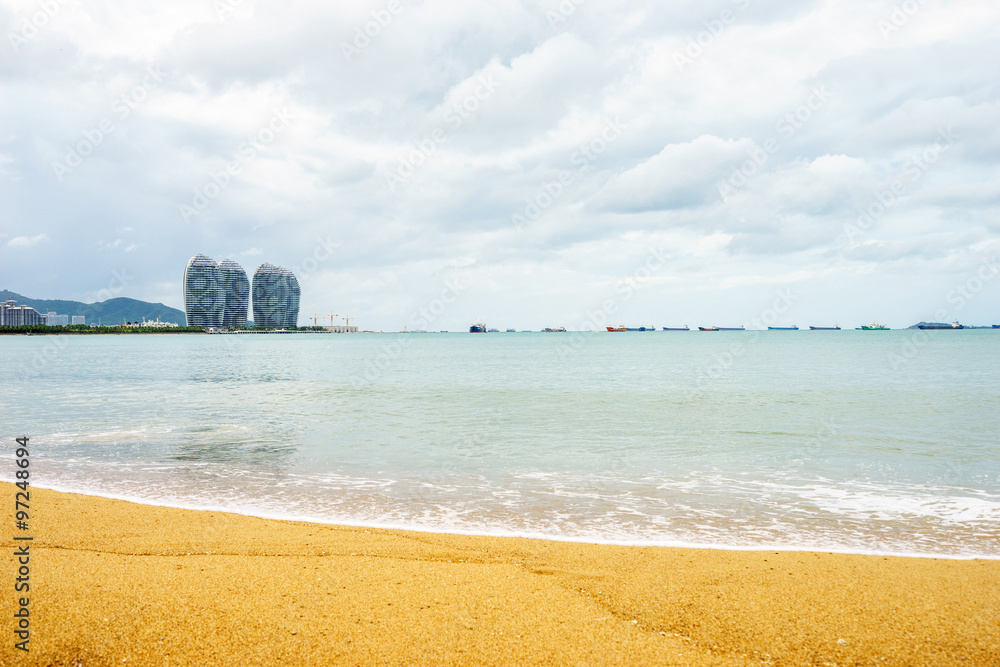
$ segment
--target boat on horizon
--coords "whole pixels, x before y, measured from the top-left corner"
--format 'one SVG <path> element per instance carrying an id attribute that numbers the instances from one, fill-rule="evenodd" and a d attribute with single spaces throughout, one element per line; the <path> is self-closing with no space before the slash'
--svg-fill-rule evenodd
<path id="1" fill-rule="evenodd" d="M 549 328 L 547 327 L 543 329 L 543 332 L 565 332 L 567 331 L 565 327 Z"/>
<path id="2" fill-rule="evenodd" d="M 718 327 L 717 330 L 720 331 L 745 331 L 745 327 L 741 325 L 742 326 L 736 327 Z"/>
<path id="3" fill-rule="evenodd" d="M 481 323 L 476 323 L 471 325 L 469 329 L 469 333 L 480 333 L 487 332 L 487 328 L 485 324 Z"/>
<path id="4" fill-rule="evenodd" d="M 823 327 L 809 326 L 810 330 L 841 330 L 841 326 L 840 328 L 839 325 L 836 325 L 832 327 Z"/>
<path id="5" fill-rule="evenodd" d="M 800 328 L 796 326 L 784 327 L 775 327 L 769 326 L 767 330 L 789 331 L 794 330 L 796 331 Z"/>
<path id="6" fill-rule="evenodd" d="M 967 328 L 956 321 L 951 324 L 932 322 L 922 322 L 917 325 L 917 328 L 921 330 L 957 330 Z"/>
<path id="7" fill-rule="evenodd" d="M 864 325 L 858 330 L 890 330 L 889 326 L 874 321 L 868 325 Z"/>
<path id="8" fill-rule="evenodd" d="M 662 327 L 663 332 L 664 331 L 690 331 L 690 329 L 686 324 L 685 326 L 680 328 L 672 327 Z"/>
<path id="9" fill-rule="evenodd" d="M 707 332 L 710 331 L 720 331 L 719 327 L 715 326 L 709 327 L 703 327 L 700 326 L 698 327 L 699 331 Z"/>
<path id="10" fill-rule="evenodd" d="M 628 329 L 623 325 L 619 325 L 618 327 L 607 326 L 606 328 L 608 332 L 624 332 Z"/>

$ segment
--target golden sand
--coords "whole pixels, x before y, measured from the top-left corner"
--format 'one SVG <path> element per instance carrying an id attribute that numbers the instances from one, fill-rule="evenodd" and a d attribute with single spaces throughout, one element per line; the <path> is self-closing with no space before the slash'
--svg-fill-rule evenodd
<path id="1" fill-rule="evenodd" d="M 343 527 L 262 519 L 216 512 L 177 510 L 31 488 L 31 531 L 13 531 L 14 486 L 3 484 L 13 534 L 31 534 L 30 654 L 14 649 L 15 569 L 12 541 L 5 542 L 0 663 L 34 665 L 152 665 L 641 664 L 719 665 L 750 664 L 1000 665 L 1000 561 L 965 561 L 792 552 L 758 552 L 610 546 Z"/>

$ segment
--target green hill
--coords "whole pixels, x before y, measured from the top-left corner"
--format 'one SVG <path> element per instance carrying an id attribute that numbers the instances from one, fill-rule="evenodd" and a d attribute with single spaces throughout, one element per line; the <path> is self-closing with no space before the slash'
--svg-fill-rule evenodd
<path id="1" fill-rule="evenodd" d="M 86 304 L 78 301 L 34 299 L 6 290 L 0 290 L 0 300 L 14 299 L 18 305 L 26 305 L 34 308 L 43 314 L 52 311 L 62 315 L 76 316 L 85 315 L 87 324 L 119 324 L 126 321 L 130 322 L 158 319 L 163 322 L 172 322 L 184 326 L 186 321 L 184 312 L 160 303 L 152 303 L 125 297 L 117 297 L 101 302 Z"/>

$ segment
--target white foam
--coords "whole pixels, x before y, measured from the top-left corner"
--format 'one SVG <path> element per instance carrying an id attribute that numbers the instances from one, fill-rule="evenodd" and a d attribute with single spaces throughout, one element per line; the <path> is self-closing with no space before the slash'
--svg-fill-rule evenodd
<path id="1" fill-rule="evenodd" d="M 296 483 L 275 494 L 273 484 L 268 495 L 254 494 L 242 486 L 212 489 L 166 485 L 162 479 L 132 480 L 112 491 L 106 484 L 94 479 L 84 482 L 78 478 L 65 484 L 53 484 L 45 488 L 164 506 L 219 511 L 270 518 L 344 525 L 449 533 L 537 538 L 588 543 L 723 549 L 813 551 L 923 557 L 1000 559 L 1000 533 L 981 530 L 948 530 L 955 522 L 910 530 L 891 513 L 882 513 L 874 524 L 860 511 L 866 498 L 850 494 L 818 491 L 817 498 L 847 498 L 847 510 L 834 521 L 798 521 L 783 514 L 743 516 L 716 510 L 704 511 L 692 505 L 669 507 L 673 514 L 651 513 L 638 497 L 633 504 L 609 503 L 603 510 L 595 506 L 544 506 L 531 512 L 523 491 L 504 490 L 506 502 L 490 504 L 481 497 L 465 496 L 444 503 L 441 498 L 406 498 L 379 493 L 385 486 L 384 481 L 342 479 L 343 485 L 333 494 L 317 493 L 317 486 Z M 432 489 L 451 496 L 455 493 Z"/>

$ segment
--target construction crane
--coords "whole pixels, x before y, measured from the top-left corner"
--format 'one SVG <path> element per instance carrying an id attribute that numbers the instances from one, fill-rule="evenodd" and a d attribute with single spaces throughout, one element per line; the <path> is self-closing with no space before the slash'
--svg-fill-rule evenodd
<path id="1" fill-rule="evenodd" d="M 313 314 L 315 315 L 311 318 L 314 324 L 314 326 L 319 326 L 318 323 L 318 319 L 322 317 L 322 318 L 326 318 L 328 316 L 323 315 L 319 315 Z M 330 319 L 330 324 L 332 327 L 333 321 L 332 316 Z"/>
<path id="2" fill-rule="evenodd" d="M 341 317 L 337 314 L 331 312 L 329 315 L 315 315 L 311 318 L 306 319 L 312 319 L 314 323 L 314 326 L 319 326 L 317 321 L 320 317 L 325 318 L 329 317 L 329 326 L 334 327 L 335 317 Z M 349 324 L 349 316 L 345 314 L 344 318 L 347 326 Z"/>
<path id="3" fill-rule="evenodd" d="M 334 326 L 333 322 L 335 317 L 340 317 L 339 314 L 331 313 L 329 314 L 331 326 Z M 349 325 L 349 321 L 350 317 L 346 314 L 344 317 L 346 325 Z"/>

